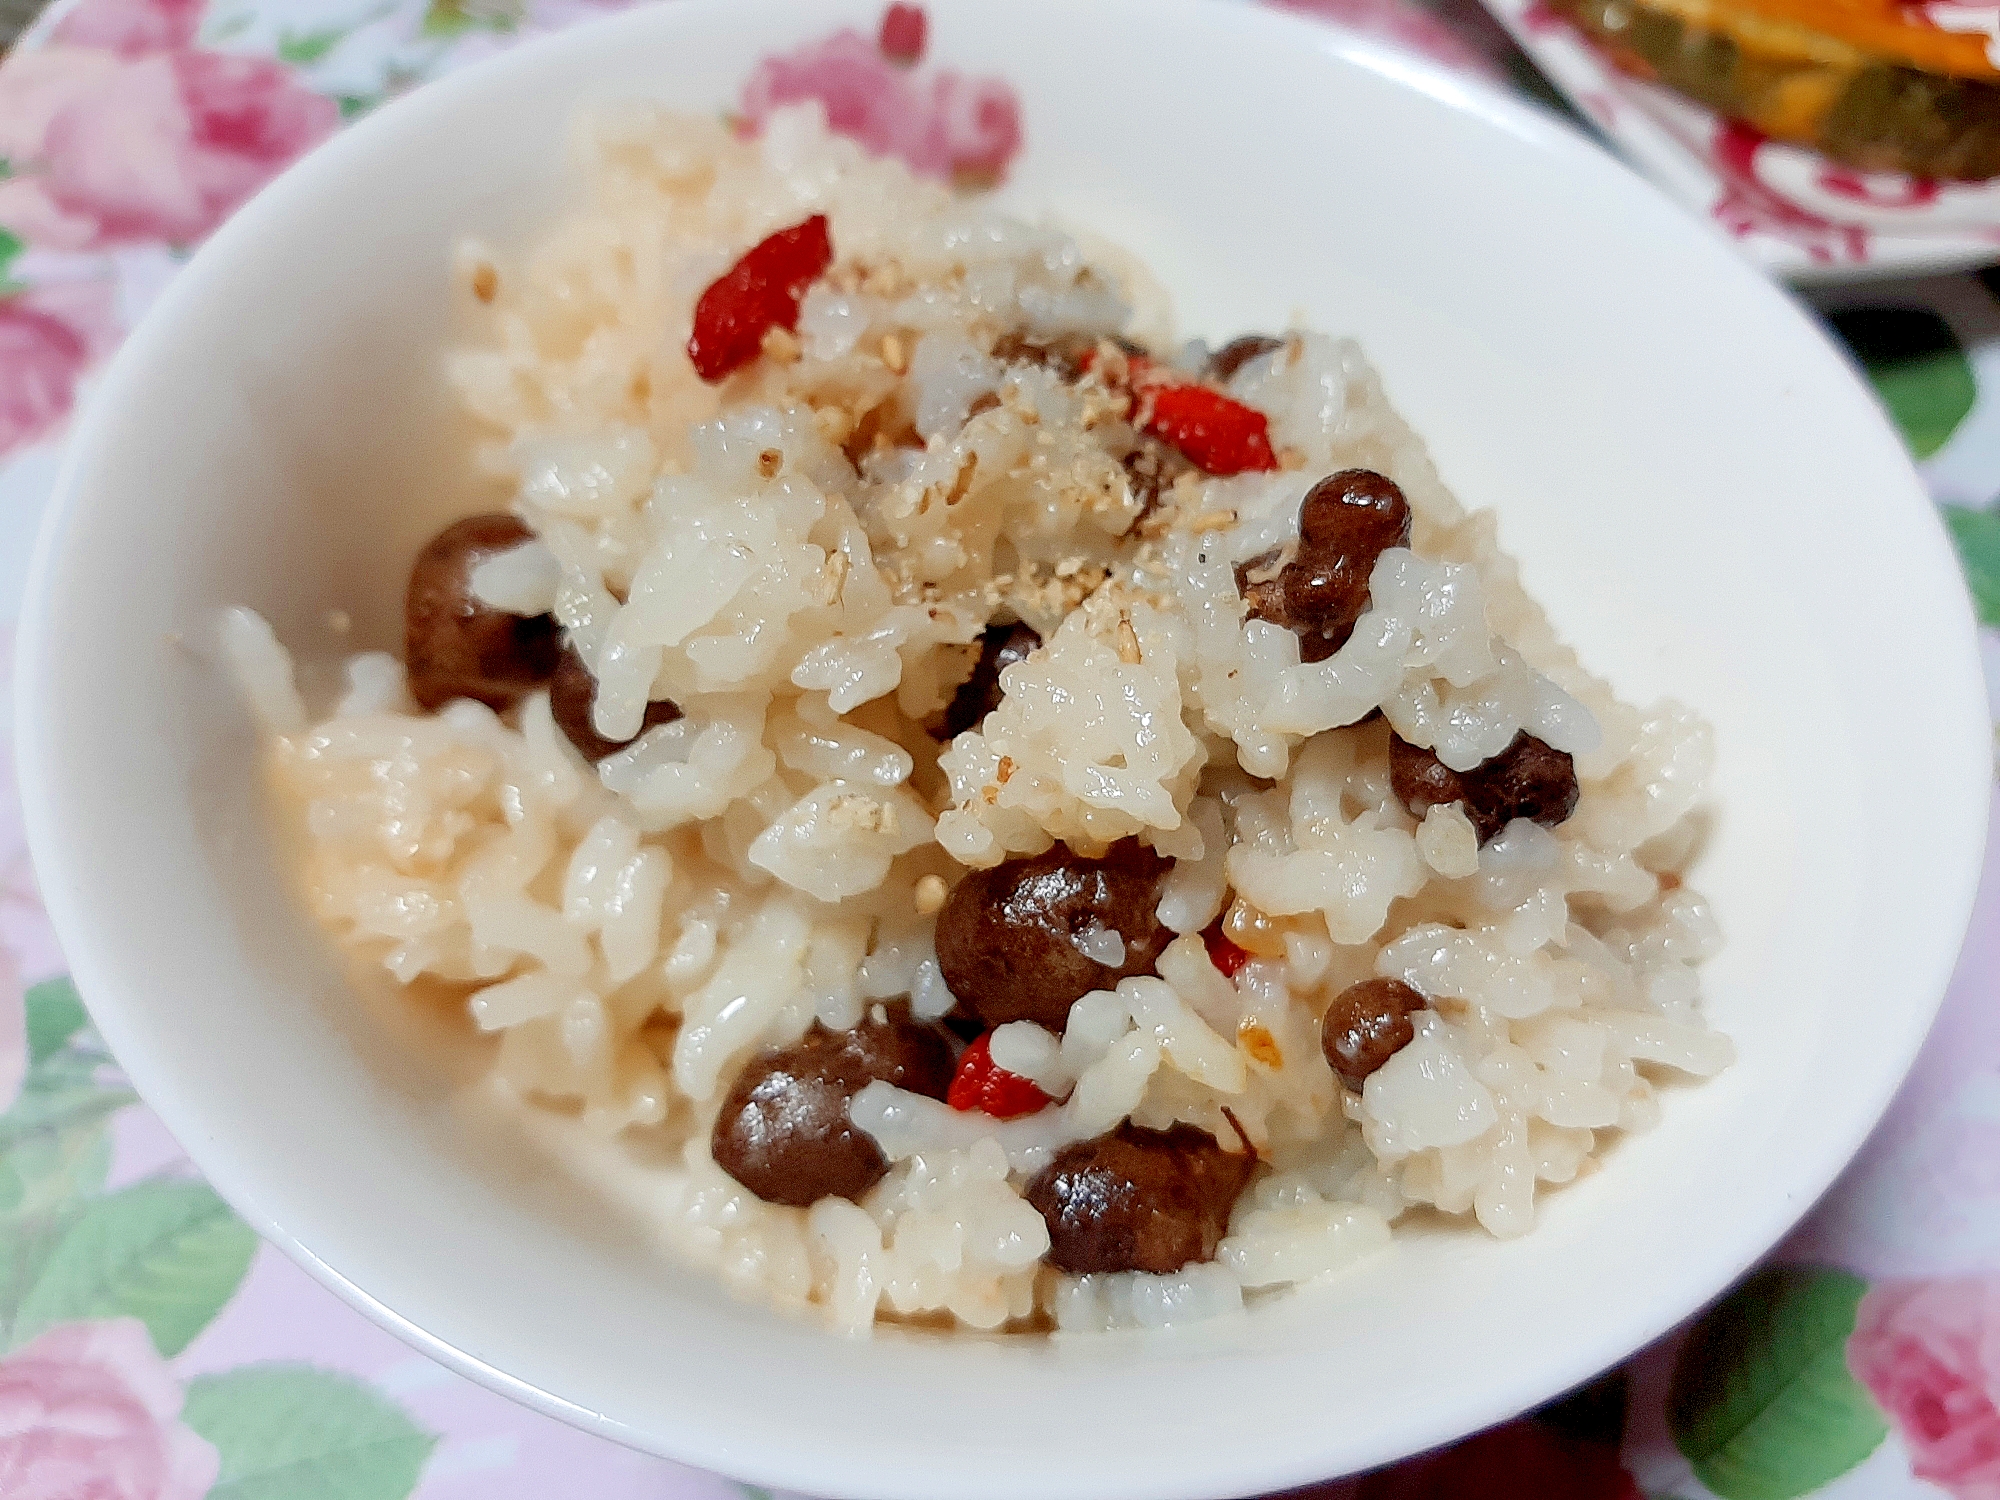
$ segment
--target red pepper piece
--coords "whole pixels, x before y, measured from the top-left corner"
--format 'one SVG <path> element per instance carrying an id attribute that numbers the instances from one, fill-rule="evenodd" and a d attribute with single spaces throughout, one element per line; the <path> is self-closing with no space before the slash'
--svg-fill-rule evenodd
<path id="1" fill-rule="evenodd" d="M 1202 938 L 1212 963 L 1223 976 L 1233 981 L 1240 970 L 1253 956 L 1249 952 L 1233 942 L 1223 930 L 1222 919 L 1218 919 L 1202 932 Z"/>
<path id="2" fill-rule="evenodd" d="M 1244 472 L 1277 470 L 1278 463 L 1270 441 L 1266 415 L 1205 385 L 1177 379 L 1144 354 L 1126 354 L 1127 381 L 1135 397 L 1134 421 L 1145 431 L 1173 445 L 1195 465 L 1211 475 L 1226 476 Z M 1095 349 L 1084 354 L 1080 367 L 1088 372 L 1096 362 Z"/>
<path id="3" fill-rule="evenodd" d="M 922 59 L 927 39 L 927 16 L 921 5 L 896 3 L 888 6 L 883 15 L 878 38 L 878 46 L 885 59 L 900 66 L 913 66 Z"/>
<path id="4" fill-rule="evenodd" d="M 1054 1101 L 1029 1079 L 1002 1069 L 991 1060 L 990 1033 L 978 1037 L 963 1053 L 945 1100 L 954 1109 L 962 1111 L 978 1110 L 1002 1121 L 1034 1114 Z"/>
<path id="5" fill-rule="evenodd" d="M 804 292 L 831 264 L 833 253 L 827 217 L 819 213 L 798 224 L 774 233 L 759 242 L 705 290 L 696 305 L 687 352 L 701 379 L 713 384 L 758 357 L 765 335 L 774 328 L 796 331 Z"/>

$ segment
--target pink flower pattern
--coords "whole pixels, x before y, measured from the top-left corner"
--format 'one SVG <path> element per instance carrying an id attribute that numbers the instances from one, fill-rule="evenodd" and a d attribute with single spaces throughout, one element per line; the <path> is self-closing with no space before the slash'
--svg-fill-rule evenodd
<path id="1" fill-rule="evenodd" d="M 200 240 L 290 161 L 338 127 L 339 106 L 303 86 L 288 67 L 271 59 L 205 50 L 195 45 L 203 0 L 85 0 L 56 26 L 50 44 L 10 59 L 0 91 L 0 155 L 10 166 L 0 177 L 0 229 L 37 251 L 84 252 L 153 244 L 188 246 Z M 67 417 L 86 369 L 114 346 L 116 331 L 106 287 L 65 282 L 0 296 L 0 455 L 53 434 Z"/>
<path id="2" fill-rule="evenodd" d="M 0 1361 L 0 1493 L 12 1500 L 202 1500 L 218 1474 L 216 1449 L 180 1422 L 183 1392 L 153 1347 L 144 1323 L 131 1318 L 57 1326 Z"/>
<path id="3" fill-rule="evenodd" d="M 1889 1415 L 1910 1454 L 1913 1474 L 1944 1489 L 1956 1500 L 2000 1500 L 2000 1276 L 1885 1281 L 1874 1286 L 1862 1300 L 1848 1348 L 1849 1367 Z"/>
<path id="4" fill-rule="evenodd" d="M 1012 88 L 1002 80 L 941 70 L 926 80 L 910 68 L 915 59 L 900 53 L 893 61 L 876 42 L 849 28 L 789 53 L 769 55 L 753 71 L 742 93 L 741 114 L 746 130 L 756 131 L 775 109 L 816 100 L 823 107 L 831 130 L 853 139 L 875 154 L 902 159 L 918 174 L 945 179 L 997 181 L 1023 142 L 1019 104 Z"/>
<path id="5" fill-rule="evenodd" d="M 152 241 L 184 246 L 202 238 L 285 165 L 337 128 L 338 105 L 300 86 L 289 69 L 275 61 L 188 48 L 133 57 L 50 48 L 23 57 L 10 71 L 10 87 L 0 94 L 0 152 L 27 169 L 0 186 L 0 222 L 34 245 L 61 250 L 95 249 Z"/>
<path id="6" fill-rule="evenodd" d="M 52 41 L 60 47 L 100 50 L 128 57 L 193 47 L 206 0 L 87 0 L 64 17 L 54 30 Z"/>
<path id="7" fill-rule="evenodd" d="M 117 331 L 109 287 L 103 282 L 57 282 L 0 297 L 0 455 L 48 435 L 58 427 L 70 409 L 79 384 L 92 363 L 115 347 Z"/>

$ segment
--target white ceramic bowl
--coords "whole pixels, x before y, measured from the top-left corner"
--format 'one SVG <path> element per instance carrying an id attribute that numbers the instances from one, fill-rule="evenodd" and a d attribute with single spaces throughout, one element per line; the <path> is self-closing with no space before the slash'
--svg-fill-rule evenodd
<path id="1" fill-rule="evenodd" d="M 1130 0 L 933 0 L 934 51 L 1019 87 L 1029 141 L 1006 196 L 1117 237 L 1152 261 L 1194 332 L 1224 335 L 1289 319 L 1361 335 L 1461 497 L 1488 506 L 1562 630 L 1630 699 L 1675 693 L 1713 719 L 1720 753 L 1714 837 L 1700 872 L 1729 940 L 1705 976 L 1713 1015 L 1738 1041 L 1740 1062 L 1708 1087 L 1671 1092 L 1659 1129 L 1618 1146 L 1602 1173 L 1549 1198 L 1529 1238 L 1420 1233 L 1351 1275 L 1225 1326 L 1065 1343 L 886 1333 L 855 1343 L 741 1303 L 671 1259 L 498 1126 L 475 1128 L 442 1076 L 346 985 L 329 949 L 291 900 L 255 788 L 252 734 L 207 646 L 219 607 L 246 601 L 309 655 L 335 653 L 326 612 L 350 611 L 360 643 L 392 642 L 406 560 L 442 517 L 477 507 L 439 366 L 452 329 L 446 267 L 457 235 L 516 240 L 563 198 L 565 129 L 580 101 L 644 95 L 718 109 L 761 51 L 875 17 L 875 0 L 680 0 L 548 39 L 431 86 L 360 124 L 283 177 L 205 247 L 122 353 L 83 420 L 46 536 L 21 649 L 21 757 L 36 863 L 83 994 L 147 1099 L 251 1222 L 372 1316 L 459 1370 L 603 1435 L 769 1484 L 868 1500 L 1160 1500 L 1268 1489 L 1390 1459 L 1523 1409 L 1623 1356 L 1717 1292 L 1803 1213 L 1858 1145 L 1912 1058 L 1951 966 L 1974 885 L 1988 758 L 1970 618 L 1946 542 L 1900 446 L 1851 370 L 1793 305 L 1612 159 L 1539 112 L 1335 33 L 1248 8 Z"/>

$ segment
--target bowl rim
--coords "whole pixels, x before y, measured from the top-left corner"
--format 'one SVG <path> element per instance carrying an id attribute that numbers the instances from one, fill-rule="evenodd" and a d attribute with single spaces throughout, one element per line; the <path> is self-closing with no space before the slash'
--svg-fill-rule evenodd
<path id="1" fill-rule="evenodd" d="M 348 158 L 513 74 L 532 75 L 541 58 L 625 30 L 652 39 L 719 17 L 749 27 L 743 0 L 678 0 L 673 6 L 643 6 L 539 37 L 442 76 L 345 128 L 270 182 L 200 249 L 126 341 L 87 403 L 69 438 L 38 537 L 16 645 L 17 760 L 29 847 L 43 881 L 44 900 L 81 995 L 99 997 L 91 1016 L 143 1097 L 210 1181 L 256 1231 L 349 1305 L 423 1354 L 532 1410 L 637 1449 L 773 1487 L 866 1500 L 935 1500 L 941 1492 L 885 1459 L 831 1476 L 817 1469 L 813 1453 L 746 1451 L 730 1434 L 690 1425 L 644 1428 L 568 1400 L 434 1335 L 363 1286 L 369 1269 L 334 1267 L 262 1206 L 269 1174 L 208 1124 L 227 1118 L 127 1042 L 130 999 L 111 978 L 91 933 L 99 923 L 63 833 L 65 813 L 51 787 L 58 748 L 53 717 L 32 713 L 62 669 L 49 598 L 69 521 L 82 505 L 87 457 L 128 397 L 148 350 L 162 339 L 203 278 Z M 1848 1130 L 1833 1133 L 1799 1156 L 1794 1190 L 1740 1216 L 1746 1226 L 1681 1283 L 1704 1288 L 1640 1316 L 1606 1320 L 1557 1365 L 1572 1384 L 1628 1357 L 1691 1314 L 1772 1250 L 1825 1192 L 1874 1128 L 1912 1064 L 1941 1002 L 1973 909 L 1984 853 L 1984 823 L 1970 818 L 1942 829 L 1939 890 L 1954 893 L 1941 914 L 1955 941 L 1928 958 L 1915 993 L 1929 998 L 1903 1013 L 1893 1068 L 1882 1071 Z M 1484 122 L 1574 168 L 1623 176 L 1637 191 L 1665 200 L 1659 190 L 1568 122 L 1538 104 L 1340 26 L 1263 6 L 1204 0 L 1093 0 L 1157 27 L 1236 27 L 1266 34 L 1272 44 L 1312 48 Z M 1960 683 L 1959 717 L 1981 728 L 1967 743 L 1960 801 L 1988 800 L 1987 710 L 1970 604 L 1958 588 L 1957 668 L 1937 655 L 1939 673 Z M 1378 1441 L 1374 1464 L 1447 1441 L 1518 1413 L 1549 1395 L 1540 1377 L 1531 1393 L 1496 1382 L 1486 1402 L 1436 1413 Z M 1225 1485 L 1269 1491 L 1328 1477 L 1309 1444 L 1295 1443 L 1252 1460 L 1191 1470 L 1171 1493 L 1192 1498 Z M 1720 261 L 1782 298 L 1712 227 L 1690 220 L 1690 250 L 1705 238 Z M 1791 316 L 1834 357 L 1858 392 L 1868 390 L 1852 358 L 1794 305 Z M 1955 562 L 1940 519 L 1933 516 L 1934 548 L 1956 577 Z M 1156 1499 L 1168 1492 L 1154 1484 L 1114 1493 Z M 1914 493 L 1923 495 L 1917 472 L 1904 456 Z"/>

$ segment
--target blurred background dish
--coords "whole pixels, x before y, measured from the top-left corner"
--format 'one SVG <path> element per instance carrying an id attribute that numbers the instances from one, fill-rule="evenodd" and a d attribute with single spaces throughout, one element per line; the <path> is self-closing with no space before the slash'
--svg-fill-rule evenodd
<path id="1" fill-rule="evenodd" d="M 1958 17 L 1962 26 L 1990 16 L 2000 29 L 2000 8 L 1903 4 L 1896 0 L 1731 0 L 1552 0 L 1552 8 L 1584 29 L 1624 72 L 1657 81 L 1773 138 L 1803 144 L 1854 169 L 1952 181 L 1983 181 L 2000 174 L 2000 74 L 1989 57 L 1989 38 L 1964 29 L 1945 30 L 1931 17 Z"/>
<path id="2" fill-rule="evenodd" d="M 1731 24 L 1780 48 L 1768 64 L 1722 28 L 1721 10 L 1701 11 L 1705 27 L 1677 11 L 1574 0 L 1480 0 L 1545 77 L 1618 150 L 1694 214 L 1713 223 L 1768 269 L 1800 284 L 1936 273 L 1983 265 L 2000 255 L 2000 182 L 1921 177 L 1888 168 L 1898 160 L 1936 170 L 1988 171 L 1993 165 L 2000 96 L 1980 39 L 1925 30 L 1916 51 L 1941 54 L 1973 76 L 1927 74 L 1845 41 L 1736 11 Z M 1883 21 L 1872 32 L 1902 35 L 1915 29 Z M 1837 157 L 1764 131 L 1830 146 Z"/>

